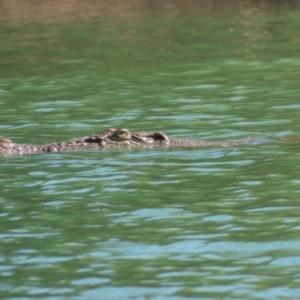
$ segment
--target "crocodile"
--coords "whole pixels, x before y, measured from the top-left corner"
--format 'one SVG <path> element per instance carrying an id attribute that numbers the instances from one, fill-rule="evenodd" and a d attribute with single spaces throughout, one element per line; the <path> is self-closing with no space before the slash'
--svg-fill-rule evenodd
<path id="1" fill-rule="evenodd" d="M 121 128 L 117 129 L 113 128 L 107 128 L 99 134 L 96 134 L 79 138 L 65 142 L 57 142 L 39 145 L 14 143 L 12 140 L 5 138 L 0 139 L 0 154 L 30 154 L 47 153 L 71 151 L 92 150 L 96 150 L 108 148 L 135 147 L 156 147 L 154 146 L 169 147 L 199 148 L 206 147 L 221 147 L 254 144 L 268 143 L 274 141 L 270 139 L 258 138 L 233 139 L 222 141 L 213 141 L 189 139 L 177 138 L 168 137 L 164 132 L 132 132 L 125 128 Z"/>

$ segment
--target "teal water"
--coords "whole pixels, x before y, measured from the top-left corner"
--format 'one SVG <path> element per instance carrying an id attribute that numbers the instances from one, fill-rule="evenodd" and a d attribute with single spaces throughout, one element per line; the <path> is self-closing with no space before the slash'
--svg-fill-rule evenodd
<path id="1" fill-rule="evenodd" d="M 102 131 L 105 127 L 125 127 L 131 130 L 163 131 L 170 136 L 214 140 L 253 136 L 286 141 L 271 144 L 199 149 L 126 149 L 20 156 L 0 156 L 0 291 L 1 299 L 203 299 L 297 299 L 300 292 L 299 198 L 300 194 L 299 145 L 293 138 L 299 136 L 300 128 L 299 114 L 300 46 L 298 35 L 300 10 L 282 7 L 272 11 L 226 11 L 207 15 L 191 13 L 176 16 L 167 14 L 145 15 L 134 18 L 109 18 L 75 19 L 66 23 L 59 19 L 51 22 L 1 22 L 0 81 L 1 136 L 23 143 L 41 143 L 66 140 Z"/>

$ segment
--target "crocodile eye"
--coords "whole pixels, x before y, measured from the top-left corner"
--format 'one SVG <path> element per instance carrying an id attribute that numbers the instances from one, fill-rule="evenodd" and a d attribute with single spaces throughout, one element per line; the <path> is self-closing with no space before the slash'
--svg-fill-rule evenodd
<path id="1" fill-rule="evenodd" d="M 121 130 L 116 130 L 116 132 L 114 134 L 116 138 L 120 139 L 124 139 L 128 137 L 128 131 L 123 130 L 119 129 Z"/>

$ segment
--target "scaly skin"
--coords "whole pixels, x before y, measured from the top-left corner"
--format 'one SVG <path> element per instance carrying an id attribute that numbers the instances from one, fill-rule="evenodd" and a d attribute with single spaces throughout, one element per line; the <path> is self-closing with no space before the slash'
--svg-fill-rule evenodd
<path id="1" fill-rule="evenodd" d="M 4 138 L 0 140 L 0 154 L 34 154 L 52 152 L 79 151 L 84 150 L 97 150 L 106 148 L 137 147 L 152 147 L 156 146 L 169 147 L 178 147 L 195 148 L 219 146 L 230 146 L 250 144 L 256 144 L 272 142 L 272 140 L 264 139 L 259 139 L 249 138 L 237 140 L 217 141 L 211 141 L 175 138 L 170 138 L 162 132 L 131 132 L 124 128 L 117 129 L 109 128 L 99 134 L 88 136 L 65 142 L 53 143 L 41 145 L 21 144 L 14 143 L 9 139 Z"/>

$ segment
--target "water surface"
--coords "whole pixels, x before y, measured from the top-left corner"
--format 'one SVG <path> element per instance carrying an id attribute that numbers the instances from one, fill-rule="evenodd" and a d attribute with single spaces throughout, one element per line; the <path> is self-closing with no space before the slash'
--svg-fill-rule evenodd
<path id="1" fill-rule="evenodd" d="M 163 131 L 170 136 L 214 140 L 253 136 L 288 141 L 269 144 L 199 149 L 122 149 L 22 156 L 0 156 L 0 215 L 1 219 L 0 242 L 0 293 L 2 299 L 100 299 L 140 299 L 296 299 L 300 293 L 299 224 L 298 212 L 300 189 L 299 160 L 299 144 L 292 138 L 299 136 L 299 74 L 300 58 L 298 33 L 300 11 L 295 7 L 278 7 L 262 10 L 258 6 L 206 11 L 188 9 L 188 4 L 183 13 L 178 15 L 174 7 L 154 13 L 148 6 L 133 14 L 96 15 L 80 15 L 80 5 L 72 10 L 73 17 L 53 19 L 53 11 L 49 10 L 49 19 L 30 18 L 26 15 L 7 7 L 7 16 L 1 15 L 0 81 L 1 135 L 22 143 L 42 143 L 65 140 L 99 132 L 108 127 L 125 127 L 131 130 Z"/>

